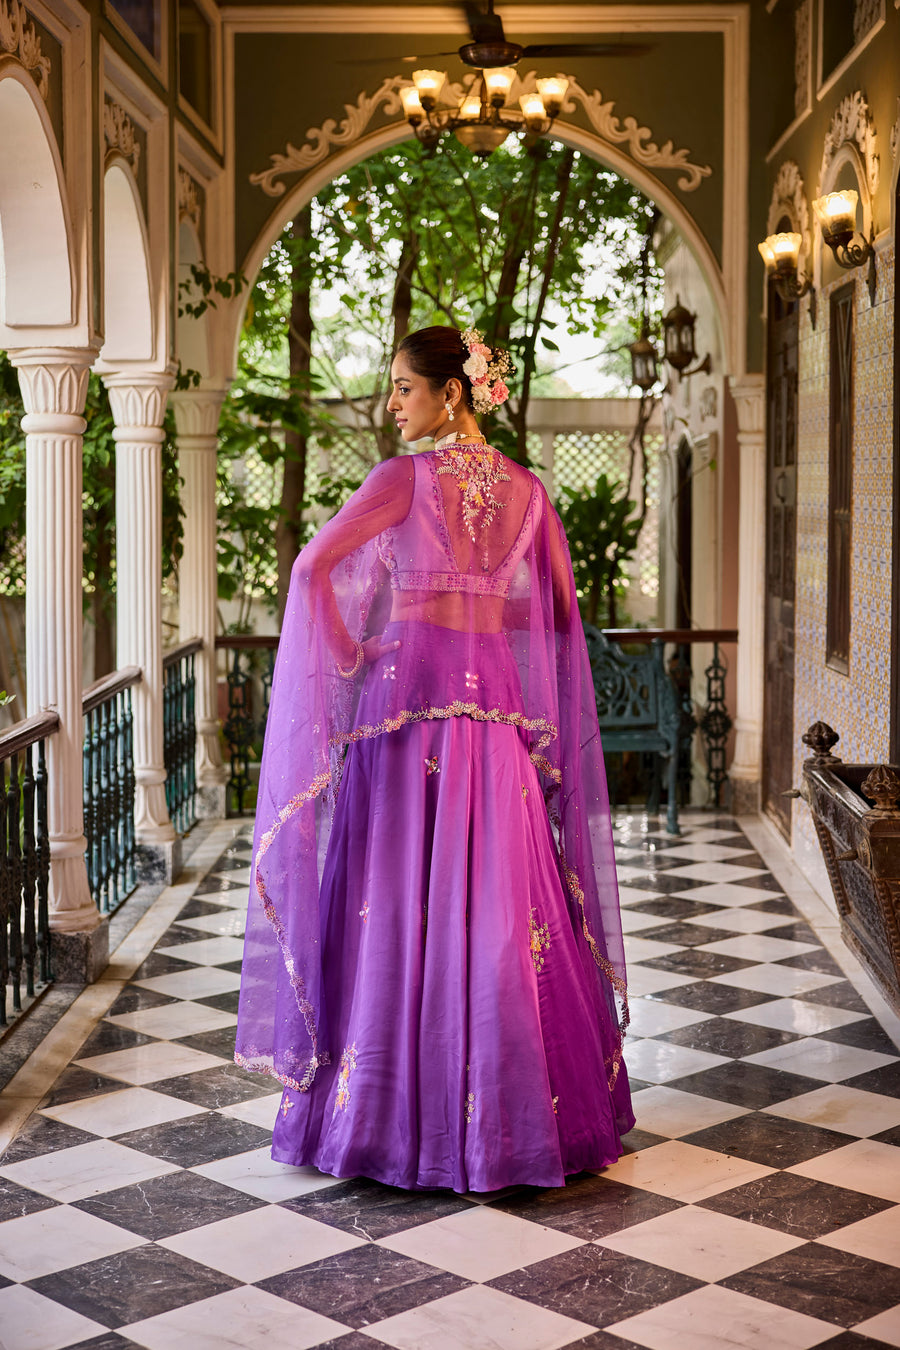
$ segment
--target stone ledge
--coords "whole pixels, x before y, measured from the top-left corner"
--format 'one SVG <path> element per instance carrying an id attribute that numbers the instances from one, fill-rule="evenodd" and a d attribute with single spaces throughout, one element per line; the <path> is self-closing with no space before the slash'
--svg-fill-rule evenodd
<path id="1" fill-rule="evenodd" d="M 57 931 L 51 931 L 51 963 L 55 985 L 83 985 L 90 984 L 97 980 L 109 964 L 109 919 L 105 915 L 98 926 L 89 932 L 64 933 Z"/>

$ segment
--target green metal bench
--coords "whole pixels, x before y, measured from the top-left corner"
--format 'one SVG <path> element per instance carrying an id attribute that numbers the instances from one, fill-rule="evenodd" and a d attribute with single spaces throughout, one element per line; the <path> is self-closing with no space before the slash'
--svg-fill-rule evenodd
<path id="1" fill-rule="evenodd" d="M 635 640 L 646 642 L 650 650 L 637 654 L 624 652 L 599 629 L 585 623 L 585 633 L 592 671 L 602 743 L 606 754 L 624 751 L 650 752 L 655 756 L 647 809 L 650 814 L 659 814 L 663 764 L 666 760 L 667 808 L 667 832 L 679 835 L 677 786 L 679 750 L 684 740 L 683 715 L 678 693 L 665 665 L 664 643 L 660 638 L 641 637 Z"/>

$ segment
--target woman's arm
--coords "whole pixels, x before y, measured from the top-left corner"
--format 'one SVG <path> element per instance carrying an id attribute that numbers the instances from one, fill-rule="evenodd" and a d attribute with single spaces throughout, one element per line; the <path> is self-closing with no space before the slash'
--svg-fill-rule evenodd
<path id="1" fill-rule="evenodd" d="M 292 582 L 305 597 L 311 614 L 338 665 L 345 670 L 352 669 L 357 657 L 357 648 L 342 619 L 331 581 L 332 571 L 344 558 L 383 531 L 405 520 L 411 504 L 415 470 L 411 457 L 403 456 L 382 462 L 373 469 L 358 490 L 332 519 L 328 521 L 298 556 L 293 568 Z M 373 659 L 380 652 L 366 651 L 367 659 Z M 378 639 L 370 639 L 365 648 L 378 643 Z"/>

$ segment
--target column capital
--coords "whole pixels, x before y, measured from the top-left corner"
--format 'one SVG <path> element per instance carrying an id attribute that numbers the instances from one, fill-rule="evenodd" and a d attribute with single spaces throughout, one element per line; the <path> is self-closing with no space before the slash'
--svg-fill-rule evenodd
<path id="1" fill-rule="evenodd" d="M 156 433 L 151 439 L 159 440 L 166 409 L 167 398 L 174 382 L 174 375 L 168 371 L 159 372 L 136 370 L 132 371 L 117 371 L 102 375 L 103 382 L 108 391 L 116 428 L 115 439 L 135 440 L 133 432 L 140 430 L 151 430 Z M 126 427 L 129 432 L 124 436 L 120 434 Z"/>
<path id="2" fill-rule="evenodd" d="M 97 348 L 25 348 L 8 351 L 10 361 L 17 370 L 22 397 L 28 416 L 76 417 L 80 424 L 77 428 L 55 427 L 46 429 L 64 432 L 68 430 L 78 434 L 83 430 L 80 415 L 83 411 L 86 397 L 89 371 L 97 355 Z M 42 428 L 33 426 L 25 430 L 37 431 Z"/>
<path id="3" fill-rule="evenodd" d="M 729 376 L 729 388 L 736 405 L 738 424 L 738 435 L 742 440 L 748 436 L 762 436 L 765 431 L 765 376 L 761 373 L 746 373 L 740 376 Z"/>
<path id="4" fill-rule="evenodd" d="M 188 441 L 195 437 L 216 438 L 221 410 L 227 392 L 226 388 L 200 388 L 172 392 L 170 401 L 174 411 L 177 435 L 180 441 Z"/>

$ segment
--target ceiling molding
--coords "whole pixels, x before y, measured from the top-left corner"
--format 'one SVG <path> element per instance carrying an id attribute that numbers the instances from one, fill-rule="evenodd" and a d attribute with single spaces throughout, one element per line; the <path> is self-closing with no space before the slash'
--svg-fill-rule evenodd
<path id="1" fill-rule="evenodd" d="M 389 7 L 362 5 L 261 6 L 223 5 L 221 11 L 224 26 L 236 32 L 349 33 L 452 34 L 469 35 L 469 28 L 462 17 L 459 6 L 435 6 L 427 9 L 418 5 Z M 503 6 L 501 15 L 506 30 L 542 34 L 587 34 L 633 32 L 715 32 L 732 25 L 750 8 L 747 4 L 709 4 L 688 3 L 672 5 L 634 4 L 604 6 L 601 12 L 596 5 Z"/>

